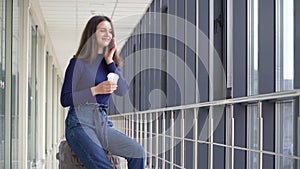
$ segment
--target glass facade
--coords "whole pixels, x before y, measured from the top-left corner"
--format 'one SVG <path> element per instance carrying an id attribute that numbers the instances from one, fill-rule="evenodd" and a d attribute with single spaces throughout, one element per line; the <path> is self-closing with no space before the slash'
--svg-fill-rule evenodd
<path id="1" fill-rule="evenodd" d="M 165 89 L 161 82 L 161 92 L 166 91 L 165 96 L 168 107 L 179 105 L 185 106 L 191 103 L 200 103 L 205 104 L 210 99 L 214 100 L 221 90 L 215 88 L 220 86 L 213 84 L 214 88 L 210 88 L 211 82 L 221 82 L 214 79 L 220 76 L 214 60 L 211 56 L 210 50 L 206 50 L 206 44 L 201 41 L 201 36 L 190 37 L 195 34 L 193 29 L 189 29 L 186 23 L 191 22 L 213 43 L 226 74 L 227 99 L 236 99 L 240 97 L 256 100 L 237 104 L 235 103 L 225 105 L 226 109 L 225 113 L 220 117 L 219 121 L 215 119 L 216 114 L 211 113 L 212 106 L 208 106 L 198 111 L 198 132 L 214 124 L 213 137 L 199 140 L 200 143 L 196 147 L 192 141 L 194 128 L 187 132 L 184 140 L 178 141 L 182 135 L 174 136 L 174 141 L 169 133 L 163 133 L 159 139 L 165 139 L 168 145 L 175 141 L 179 142 L 173 151 L 167 151 L 161 154 L 152 154 L 151 163 L 157 167 L 169 167 L 173 161 L 174 166 L 194 167 L 191 163 L 195 163 L 193 147 L 198 149 L 198 168 L 223 168 L 246 168 L 250 169 L 271 168 L 296 168 L 298 139 L 298 126 L 297 117 L 295 99 L 284 98 L 281 102 L 271 98 L 266 100 L 252 99 L 264 94 L 276 95 L 276 92 L 294 91 L 295 74 L 294 69 L 295 61 L 294 46 L 294 10 L 293 1 L 278 0 L 273 2 L 269 1 L 247 0 L 236 1 L 230 0 L 225 2 L 217 0 L 175 1 L 168 0 L 162 1 L 154 0 L 149 7 L 148 12 L 156 12 L 170 14 L 165 18 L 161 18 L 167 22 L 166 30 L 162 25 L 157 35 L 147 34 L 144 30 L 151 31 L 153 24 L 149 25 L 145 17 L 149 17 L 147 12 L 134 31 L 133 35 L 137 34 L 141 30 L 142 41 L 135 36 L 130 37 L 122 50 L 122 54 L 125 58 L 129 56 L 135 56 L 134 60 L 140 59 L 140 64 L 132 68 L 137 71 L 151 60 L 153 56 L 143 55 L 135 55 L 140 49 L 134 47 L 140 45 L 145 50 L 153 50 L 152 40 L 156 35 L 166 39 L 166 48 L 162 47 L 162 41 L 155 48 L 166 50 L 166 54 L 157 54 L 160 61 L 164 61 L 166 56 L 166 62 L 158 62 L 167 75 Z M 133 93 L 139 93 L 139 98 L 144 99 L 150 97 L 151 90 L 158 89 L 154 86 L 152 77 L 145 74 L 140 74 L 144 88 L 140 90 L 136 82 L 132 88 Z M 200 97 L 194 97 L 194 84 L 186 83 L 189 69 L 196 78 Z M 208 70 L 203 60 L 195 63 L 195 56 L 191 47 L 195 43 L 202 58 L 210 63 Z M 145 105 L 146 101 L 139 102 L 135 95 L 132 103 L 136 110 L 146 110 Z M 171 120 L 167 115 L 157 119 L 165 118 L 165 125 L 163 120 L 158 120 L 158 126 L 166 125 L 166 131 Z M 124 69 L 124 75 L 130 75 L 128 69 Z M 148 154 L 155 151 L 154 144 Z M 149 112 L 149 116 L 158 114 Z M 128 112 L 122 108 L 118 111 Z M 183 94 L 184 102 L 180 101 Z M 156 122 L 150 123 L 154 127 Z M 155 6 L 161 4 L 160 8 Z M 132 132 L 129 127 L 127 131 Z M 178 117 L 174 117 L 175 122 Z M 184 108 L 180 111 L 185 112 Z"/>
<path id="2" fill-rule="evenodd" d="M 0 0 L 0 6 L 1 10 L 0 17 L 0 168 L 56 168 L 57 164 L 55 157 L 57 150 L 56 146 L 63 137 L 65 131 L 60 129 L 64 127 L 64 111 L 59 105 L 58 98 L 55 98 L 56 103 L 50 104 L 56 109 L 48 116 L 51 117 L 55 114 L 53 120 L 55 123 L 55 128 L 50 128 L 44 123 L 47 119 L 46 112 L 47 107 L 44 103 L 53 102 L 53 97 L 58 97 L 62 78 L 58 71 L 52 73 L 56 80 L 55 83 L 47 84 L 47 82 L 52 80 L 46 78 L 46 58 L 45 54 L 47 49 L 50 53 L 54 53 L 52 49 L 47 47 L 46 44 L 51 44 L 47 33 L 37 29 L 39 26 L 43 28 L 44 25 L 43 18 L 37 18 L 42 16 L 34 5 L 29 8 L 28 1 L 18 0 Z M 46 98 L 46 84 L 48 88 L 56 88 L 55 93 L 50 93 L 49 98 Z M 55 140 L 48 140 L 47 144 L 52 146 L 46 147 L 46 131 L 50 131 L 51 138 L 55 138 Z M 58 67 L 52 58 L 48 63 L 52 67 Z M 55 56 L 47 56 L 51 58 Z"/>

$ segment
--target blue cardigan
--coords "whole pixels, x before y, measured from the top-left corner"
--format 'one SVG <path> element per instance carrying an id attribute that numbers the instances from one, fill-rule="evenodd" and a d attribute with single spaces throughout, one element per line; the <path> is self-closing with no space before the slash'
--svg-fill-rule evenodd
<path id="1" fill-rule="evenodd" d="M 116 67 L 115 63 L 113 62 L 107 65 L 106 61 L 103 58 L 103 54 L 98 54 L 95 60 L 91 63 L 88 62 L 81 59 L 75 58 L 71 59 L 65 73 L 64 81 L 62 87 L 60 100 L 63 107 L 73 106 L 85 103 L 97 103 L 107 105 L 111 94 L 100 94 L 93 96 L 91 91 L 91 87 L 95 86 L 100 83 L 107 80 L 107 74 L 111 72 L 117 73 L 119 76 L 118 85 L 117 89 L 114 93 L 121 96 L 125 95 L 127 92 L 129 87 L 127 82 L 124 78 L 120 69 Z"/>

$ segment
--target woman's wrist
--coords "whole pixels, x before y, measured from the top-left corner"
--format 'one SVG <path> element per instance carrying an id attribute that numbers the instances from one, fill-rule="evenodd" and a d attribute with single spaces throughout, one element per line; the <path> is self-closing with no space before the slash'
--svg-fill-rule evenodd
<path id="1" fill-rule="evenodd" d="M 107 65 L 111 64 L 113 61 L 113 59 L 106 59 L 106 61 Z"/>
<path id="2" fill-rule="evenodd" d="M 91 91 L 93 96 L 95 96 L 96 95 L 95 86 L 93 87 L 91 87 Z"/>

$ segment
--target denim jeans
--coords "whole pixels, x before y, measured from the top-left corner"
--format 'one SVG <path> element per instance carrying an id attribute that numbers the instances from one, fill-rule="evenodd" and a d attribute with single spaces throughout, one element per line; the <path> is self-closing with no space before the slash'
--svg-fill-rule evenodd
<path id="1" fill-rule="evenodd" d="M 108 159 L 105 154 L 104 149 L 109 151 L 113 154 L 123 157 L 127 160 L 129 169 L 145 169 L 145 153 L 143 147 L 138 143 L 124 134 L 118 131 L 111 127 L 111 123 L 107 119 L 106 112 L 108 107 L 94 103 L 88 103 L 86 104 L 70 107 L 65 123 L 66 123 L 66 128 L 65 132 L 67 141 L 69 145 L 74 152 L 87 169 L 113 169 Z"/>

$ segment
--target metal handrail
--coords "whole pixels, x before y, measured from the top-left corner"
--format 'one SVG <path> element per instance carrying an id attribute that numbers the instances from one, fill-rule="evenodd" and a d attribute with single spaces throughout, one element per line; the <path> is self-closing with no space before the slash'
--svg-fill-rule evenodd
<path id="1" fill-rule="evenodd" d="M 286 91 L 282 92 L 278 92 L 267 94 L 263 94 L 251 96 L 242 97 L 236 98 L 219 100 L 206 102 L 193 104 L 176 106 L 172 107 L 163 108 L 147 110 L 143 111 L 131 112 L 113 115 L 109 115 L 110 118 L 119 117 L 126 115 L 143 114 L 159 112 L 163 112 L 175 110 L 187 109 L 205 107 L 236 104 L 247 103 L 254 103 L 262 101 L 270 100 L 289 99 L 295 97 L 300 96 L 300 88 L 296 90 Z"/>
<path id="2" fill-rule="evenodd" d="M 262 108 L 264 102 L 274 103 L 279 102 L 290 102 L 300 97 L 300 89 L 294 90 L 249 96 L 229 99 L 225 99 L 193 104 L 185 105 L 141 111 L 131 112 L 122 114 L 110 115 L 109 117 L 111 120 L 116 122 L 116 128 L 118 128 L 126 134 L 135 139 L 145 147 L 145 151 L 150 155 L 149 165 L 159 166 L 158 160 L 162 160 L 162 169 L 167 163 L 178 168 L 184 168 L 185 164 L 184 157 L 185 159 L 185 153 L 181 154 L 178 166 L 173 161 L 172 150 L 169 155 L 170 160 L 166 160 L 165 147 L 163 143 L 161 148 L 162 154 L 160 158 L 157 153 L 153 155 L 153 152 L 158 152 L 159 145 L 148 147 L 147 139 L 143 140 L 141 139 L 148 136 L 155 137 L 157 143 L 159 136 L 164 143 L 166 139 L 171 140 L 181 140 L 181 152 L 184 152 L 184 146 L 185 142 L 189 142 L 193 144 L 193 147 L 197 149 L 198 143 L 203 143 L 208 145 L 208 157 L 212 157 L 213 153 L 213 146 L 219 146 L 230 149 L 230 158 L 233 159 L 235 150 L 240 150 L 259 154 L 258 155 L 258 165 L 260 169 L 262 168 L 264 154 L 271 155 L 282 158 L 288 158 L 294 160 L 300 160 L 300 157 L 296 155 L 287 154 L 264 150 L 263 147 L 263 127 Z M 181 126 L 185 126 L 184 115 L 186 109 L 194 109 L 194 125 L 197 126 L 197 109 L 202 108 L 209 109 L 215 106 L 230 106 L 231 112 L 229 120 L 231 124 L 228 129 L 232 132 L 230 136 L 231 140 L 230 143 L 222 143 L 214 142 L 213 135 L 209 137 L 210 139 L 206 141 L 198 139 L 197 130 L 194 130 L 192 138 L 185 137 L 184 132 L 185 127 L 181 128 L 180 135 L 172 135 L 174 129 L 171 129 L 169 135 L 165 134 L 164 132 L 159 133 L 158 129 L 160 123 L 164 129 L 165 128 L 167 115 L 165 114 L 171 113 L 170 117 L 168 116 L 170 125 L 174 127 L 174 120 L 173 118 L 174 112 L 179 110 L 182 115 L 178 122 L 179 122 Z M 258 118 L 258 122 L 257 127 L 259 128 L 257 141 L 259 142 L 257 149 L 246 147 L 241 147 L 234 144 L 234 123 L 233 108 L 237 103 L 245 106 L 253 104 L 257 104 Z M 214 130 L 211 126 L 215 124 L 210 112 L 208 119 L 208 132 L 212 133 Z M 194 162 L 193 167 L 197 166 L 197 152 L 193 152 L 193 156 Z M 160 120 L 157 118 L 152 122 L 152 115 L 156 116 L 160 114 L 162 112 L 162 119 Z M 298 132 L 300 129 L 300 117 L 296 117 L 298 120 Z M 235 162 L 230 159 L 229 164 L 232 168 Z M 150 123 L 150 130 L 148 131 L 147 121 L 152 123 Z M 151 126 L 156 124 L 155 131 Z M 174 142 L 168 143 L 173 147 Z M 134 137 L 133 136 L 133 132 L 138 134 Z M 132 118 L 137 119 L 134 123 Z M 298 153 L 300 152 L 300 148 L 297 149 Z M 300 138 L 298 135 L 298 145 Z M 153 156 L 156 160 L 151 160 Z M 212 162 L 210 158 L 207 161 Z M 149 145 L 152 145 L 151 141 Z"/>

